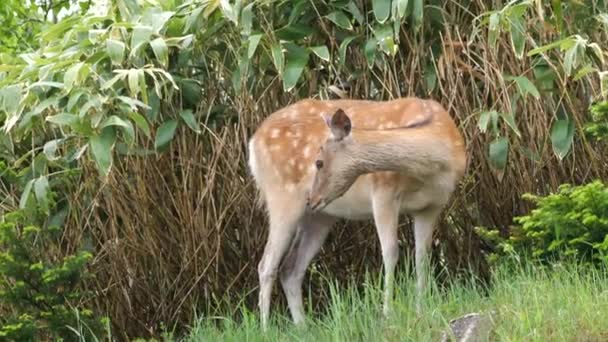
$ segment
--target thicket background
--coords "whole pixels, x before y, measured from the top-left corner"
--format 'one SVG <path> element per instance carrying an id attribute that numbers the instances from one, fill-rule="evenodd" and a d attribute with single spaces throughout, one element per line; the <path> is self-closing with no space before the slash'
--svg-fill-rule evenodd
<path id="1" fill-rule="evenodd" d="M 588 107 L 608 91 L 605 67 L 608 16 L 605 1 L 495 1 L 351 0 L 247 1 L 115 0 L 99 15 L 91 11 L 92 1 L 64 2 L 42 1 L 30 8 L 15 0 L 1 3 L 0 13 L 5 20 L 0 32 L 0 155 L 3 163 L 0 208 L 3 216 L 16 211 L 29 213 L 31 220 L 10 227 L 20 233 L 27 225 L 62 226 L 60 235 L 41 244 L 41 259 L 65 265 L 65 258 L 84 250 L 92 254 L 83 272 L 95 276 L 78 278 L 75 287 L 91 292 L 67 303 L 108 316 L 117 337 L 158 336 L 164 326 L 183 328 L 192 322 L 195 313 L 208 314 L 227 297 L 254 308 L 257 297 L 257 266 L 266 238 L 266 217 L 255 201 L 252 180 L 246 168 L 246 142 L 260 121 L 277 109 L 304 97 L 329 98 L 389 99 L 404 96 L 432 97 L 444 104 L 466 137 L 468 160 L 467 174 L 446 210 L 436 237 L 434 257 L 438 279 L 451 281 L 471 270 L 483 280 L 489 272 L 484 255 L 493 247 L 482 244 L 474 227 L 491 227 L 507 237 L 514 216 L 528 212 L 530 203 L 520 200 L 523 193 L 546 194 L 566 182 L 577 184 L 608 176 L 605 142 L 588 140 L 583 130 L 589 119 Z M 340 223 L 332 233 L 304 286 L 312 288 L 314 307 L 321 310 L 328 295 L 320 284 L 321 274 L 340 279 L 362 279 L 366 269 L 381 273 L 381 254 L 372 224 Z M 401 230 L 403 262 L 411 254 L 413 243 L 408 220 L 404 218 Z M 57 19 L 60 9 L 78 3 L 72 14 Z M 12 306 L 0 304 L 7 315 L 19 312 Z M 279 290 L 272 303 L 283 303 Z M 5 276 L 4 284 L 13 285 L 15 279 Z"/>

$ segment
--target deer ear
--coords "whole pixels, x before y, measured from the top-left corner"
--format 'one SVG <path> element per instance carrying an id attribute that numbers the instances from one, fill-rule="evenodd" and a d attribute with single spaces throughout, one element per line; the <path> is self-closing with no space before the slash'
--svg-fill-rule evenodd
<path id="1" fill-rule="evenodd" d="M 350 134 L 351 130 L 351 120 L 347 115 L 342 109 L 338 109 L 334 114 L 331 119 L 330 126 L 331 131 L 333 135 L 338 141 L 343 139 Z"/>

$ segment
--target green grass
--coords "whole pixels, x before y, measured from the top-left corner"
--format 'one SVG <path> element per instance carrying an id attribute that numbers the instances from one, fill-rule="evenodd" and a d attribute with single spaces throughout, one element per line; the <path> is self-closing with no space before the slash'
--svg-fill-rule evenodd
<path id="1" fill-rule="evenodd" d="M 592 270 L 579 266 L 556 266 L 551 270 L 535 266 L 517 267 L 501 267 L 495 270 L 490 288 L 485 292 L 472 285 L 455 284 L 442 290 L 433 287 L 423 303 L 424 312 L 420 317 L 416 313 L 414 302 L 414 283 L 412 279 L 398 280 L 394 306 L 394 314 L 388 319 L 381 319 L 381 289 L 375 281 L 363 286 L 363 291 L 348 290 L 339 292 L 336 285 L 328 284 L 332 301 L 325 313 L 308 312 L 309 323 L 305 329 L 293 327 L 285 311 L 282 316 L 273 305 L 272 328 L 266 333 L 261 332 L 257 313 L 241 309 L 237 321 L 223 317 L 200 318 L 186 340 L 191 341 L 400 341 L 438 341 L 450 320 L 471 312 L 493 311 L 493 340 L 506 341 L 608 341 L 608 275 L 606 271 Z"/>

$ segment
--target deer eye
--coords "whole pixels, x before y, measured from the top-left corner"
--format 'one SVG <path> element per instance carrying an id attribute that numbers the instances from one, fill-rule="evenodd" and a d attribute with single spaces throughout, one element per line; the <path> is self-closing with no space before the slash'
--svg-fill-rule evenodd
<path id="1" fill-rule="evenodd" d="M 315 163 L 317 169 L 321 169 L 323 166 L 323 161 L 321 160 L 317 160 Z"/>

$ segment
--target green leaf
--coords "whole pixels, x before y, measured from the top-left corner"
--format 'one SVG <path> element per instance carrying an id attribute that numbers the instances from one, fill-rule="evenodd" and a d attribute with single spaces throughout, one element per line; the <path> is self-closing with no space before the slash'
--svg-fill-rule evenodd
<path id="1" fill-rule="evenodd" d="M 55 160 L 57 159 L 56 152 L 58 148 L 59 143 L 63 142 L 65 139 L 61 138 L 63 139 L 54 139 L 46 142 L 43 147 L 43 152 L 48 160 Z"/>
<path id="2" fill-rule="evenodd" d="M 183 120 L 188 126 L 191 130 L 197 133 L 201 133 L 201 131 L 199 127 L 195 117 L 192 111 L 193 110 L 188 109 L 180 112 L 180 116 Z"/>
<path id="3" fill-rule="evenodd" d="M 348 17 L 341 11 L 335 11 L 330 13 L 325 17 L 327 18 L 335 24 L 340 27 L 345 29 L 350 30 L 353 28 Z"/>
<path id="4" fill-rule="evenodd" d="M 518 137 L 521 137 L 521 134 L 517 127 L 516 123 L 515 122 L 514 117 L 512 113 L 502 113 L 501 111 L 500 115 L 507 124 L 513 131 Z"/>
<path id="5" fill-rule="evenodd" d="M 94 135 L 89 141 L 90 150 L 99 170 L 103 176 L 107 176 L 110 170 L 112 163 L 112 150 L 116 139 L 116 135 L 114 127 L 107 127 L 102 130 L 100 135 Z"/>
<path id="6" fill-rule="evenodd" d="M 324 46 L 315 46 L 310 48 L 311 51 L 320 58 L 325 61 L 329 61 L 330 59 L 330 55 L 329 51 L 327 47 L 323 45 Z"/>
<path id="7" fill-rule="evenodd" d="M 121 41 L 110 39 L 106 40 L 106 51 L 110 58 L 113 64 L 120 65 L 124 60 L 126 45 Z"/>
<path id="8" fill-rule="evenodd" d="M 158 61 L 160 62 L 162 66 L 167 67 L 168 63 L 168 56 L 169 54 L 167 45 L 165 41 L 162 37 L 160 37 L 155 39 L 150 42 L 150 45 Z"/>
<path id="9" fill-rule="evenodd" d="M 84 63 L 80 62 L 75 64 L 66 71 L 64 75 L 64 88 L 65 88 L 67 92 L 69 92 L 76 81 L 78 77 L 79 72 L 82 67 Z"/>
<path id="10" fill-rule="evenodd" d="M 256 35 L 251 35 L 249 38 L 248 51 L 247 55 L 250 60 L 254 55 L 256 50 L 263 35 L 264 34 L 254 34 Z"/>
<path id="11" fill-rule="evenodd" d="M 252 11 L 254 3 L 255 2 L 251 2 L 251 3 L 244 7 L 241 13 L 241 19 L 242 33 L 246 36 L 250 35 L 252 29 L 253 15 Z"/>
<path id="12" fill-rule="evenodd" d="M 130 140 L 130 141 L 134 141 L 135 136 L 134 132 L 134 128 L 131 122 L 125 120 L 115 115 L 112 115 L 106 119 L 101 123 L 100 128 L 102 129 L 109 126 L 118 126 L 123 128 L 125 132 L 128 136 Z"/>
<path id="13" fill-rule="evenodd" d="M 141 18 L 141 24 L 145 25 L 151 28 L 153 32 L 158 33 L 160 32 L 167 22 L 175 13 L 168 11 L 163 11 L 157 7 L 151 7 L 153 8 L 148 8 Z"/>
<path id="14" fill-rule="evenodd" d="M 489 159 L 492 166 L 498 169 L 503 170 L 506 165 L 508 155 L 509 143 L 508 139 L 505 137 L 499 137 L 490 143 L 489 150 Z"/>
<path id="15" fill-rule="evenodd" d="M 346 54 L 348 46 L 356 37 L 357 36 L 351 36 L 346 38 L 340 43 L 339 50 L 340 65 L 342 66 L 346 65 Z"/>
<path id="16" fill-rule="evenodd" d="M 522 18 L 518 17 L 510 17 L 511 23 L 510 34 L 513 50 L 517 59 L 523 59 L 526 40 L 526 34 L 522 20 Z"/>
<path id="17" fill-rule="evenodd" d="M 553 150 L 556 156 L 561 160 L 567 155 L 570 150 L 573 141 L 574 131 L 574 121 L 567 119 L 560 119 L 555 121 L 554 120 L 551 130 L 551 139 Z"/>
<path id="18" fill-rule="evenodd" d="M 378 40 L 374 37 L 370 37 L 366 42 L 364 47 L 364 51 L 368 66 L 372 67 L 375 61 L 378 44 Z"/>
<path id="19" fill-rule="evenodd" d="M 279 74 L 280 75 L 282 75 L 284 70 L 284 57 L 282 47 L 280 44 L 273 44 L 271 48 L 271 54 L 273 59 L 273 63 Z"/>
<path id="20" fill-rule="evenodd" d="M 382 24 L 383 23 L 389 18 L 391 6 L 391 1 L 389 0 L 372 0 L 372 6 L 375 17 L 378 22 Z"/>
<path id="21" fill-rule="evenodd" d="M 134 27 L 131 39 L 131 44 L 130 46 L 133 53 L 143 45 L 143 44 L 148 43 L 153 33 L 153 28 L 149 26 L 139 25 Z"/>
<path id="22" fill-rule="evenodd" d="M 31 178 L 26 184 L 23 193 L 21 194 L 19 206 L 22 209 L 26 207 L 27 206 L 27 202 L 31 193 L 32 187 L 35 180 Z"/>
<path id="23" fill-rule="evenodd" d="M 516 83 L 520 93 L 524 98 L 529 94 L 538 99 L 540 98 L 540 94 L 538 90 L 534 84 L 525 76 L 518 76 L 516 77 L 505 77 L 505 79 L 510 80 L 514 80 Z"/>
<path id="24" fill-rule="evenodd" d="M 305 67 L 308 62 L 309 56 L 308 50 L 293 44 L 289 44 L 287 48 L 287 60 L 283 77 L 283 83 L 285 91 L 290 91 L 296 86 L 297 82 L 301 75 Z"/>
<path id="25" fill-rule="evenodd" d="M 174 118 L 163 123 L 158 129 L 156 133 L 155 145 L 155 149 L 159 149 L 163 147 L 169 143 L 173 138 L 175 134 L 178 123 Z"/>
<path id="26" fill-rule="evenodd" d="M 485 111 L 480 114 L 478 122 L 478 127 L 481 132 L 484 133 L 486 132 L 488 124 L 492 115 L 497 115 L 497 111 Z"/>
<path id="27" fill-rule="evenodd" d="M 140 85 L 139 81 L 140 75 L 143 76 L 143 70 L 137 69 L 130 69 L 128 72 L 128 83 L 131 97 L 136 98 L 140 91 Z"/>
<path id="28" fill-rule="evenodd" d="M 424 8 L 424 0 L 413 0 L 412 15 L 412 19 L 414 27 L 414 32 L 418 32 L 421 27 L 423 22 Z"/>
<path id="29" fill-rule="evenodd" d="M 436 70 L 433 64 L 431 63 L 430 63 L 425 66 L 424 76 L 426 83 L 427 92 L 430 93 L 435 89 L 437 80 L 437 75 Z"/>
<path id="30" fill-rule="evenodd" d="M 533 49 L 532 50 L 528 52 L 527 56 L 531 56 L 542 53 L 555 48 L 559 48 L 563 50 L 569 48 L 573 45 L 574 45 L 576 41 L 574 37 L 567 37 L 565 38 L 540 47 Z"/>
<path id="31" fill-rule="evenodd" d="M 401 19 L 405 17 L 406 12 L 408 5 L 408 0 L 395 0 L 397 3 L 397 8 L 398 18 Z"/>
<path id="32" fill-rule="evenodd" d="M 46 176 L 38 177 L 34 183 L 34 191 L 37 201 L 39 205 L 45 213 L 48 213 L 49 208 L 48 197 L 48 189 L 49 185 L 48 180 Z"/>
<path id="33" fill-rule="evenodd" d="M 495 48 L 499 32 L 499 29 L 500 17 L 498 12 L 494 12 L 496 13 L 491 14 L 489 19 L 488 32 L 488 41 L 489 45 L 493 48 Z"/>
<path id="34" fill-rule="evenodd" d="M 73 114 L 67 113 L 62 113 L 46 117 L 46 121 L 59 125 L 70 125 L 74 123 L 78 122 L 78 116 Z"/>
<path id="35" fill-rule="evenodd" d="M 359 24 L 361 25 L 363 24 L 365 19 L 354 1 L 349 1 L 349 2 L 346 7 L 348 10 Z"/>
<path id="36" fill-rule="evenodd" d="M 129 115 L 130 119 L 134 121 L 137 127 L 142 130 L 145 135 L 149 138 L 151 137 L 151 134 L 149 125 L 145 118 L 140 114 L 134 111 L 129 113 Z"/>
<path id="37" fill-rule="evenodd" d="M 575 81 L 577 81 L 581 79 L 590 73 L 598 71 L 598 70 L 590 65 L 586 65 L 580 69 L 576 74 L 573 79 Z"/>

